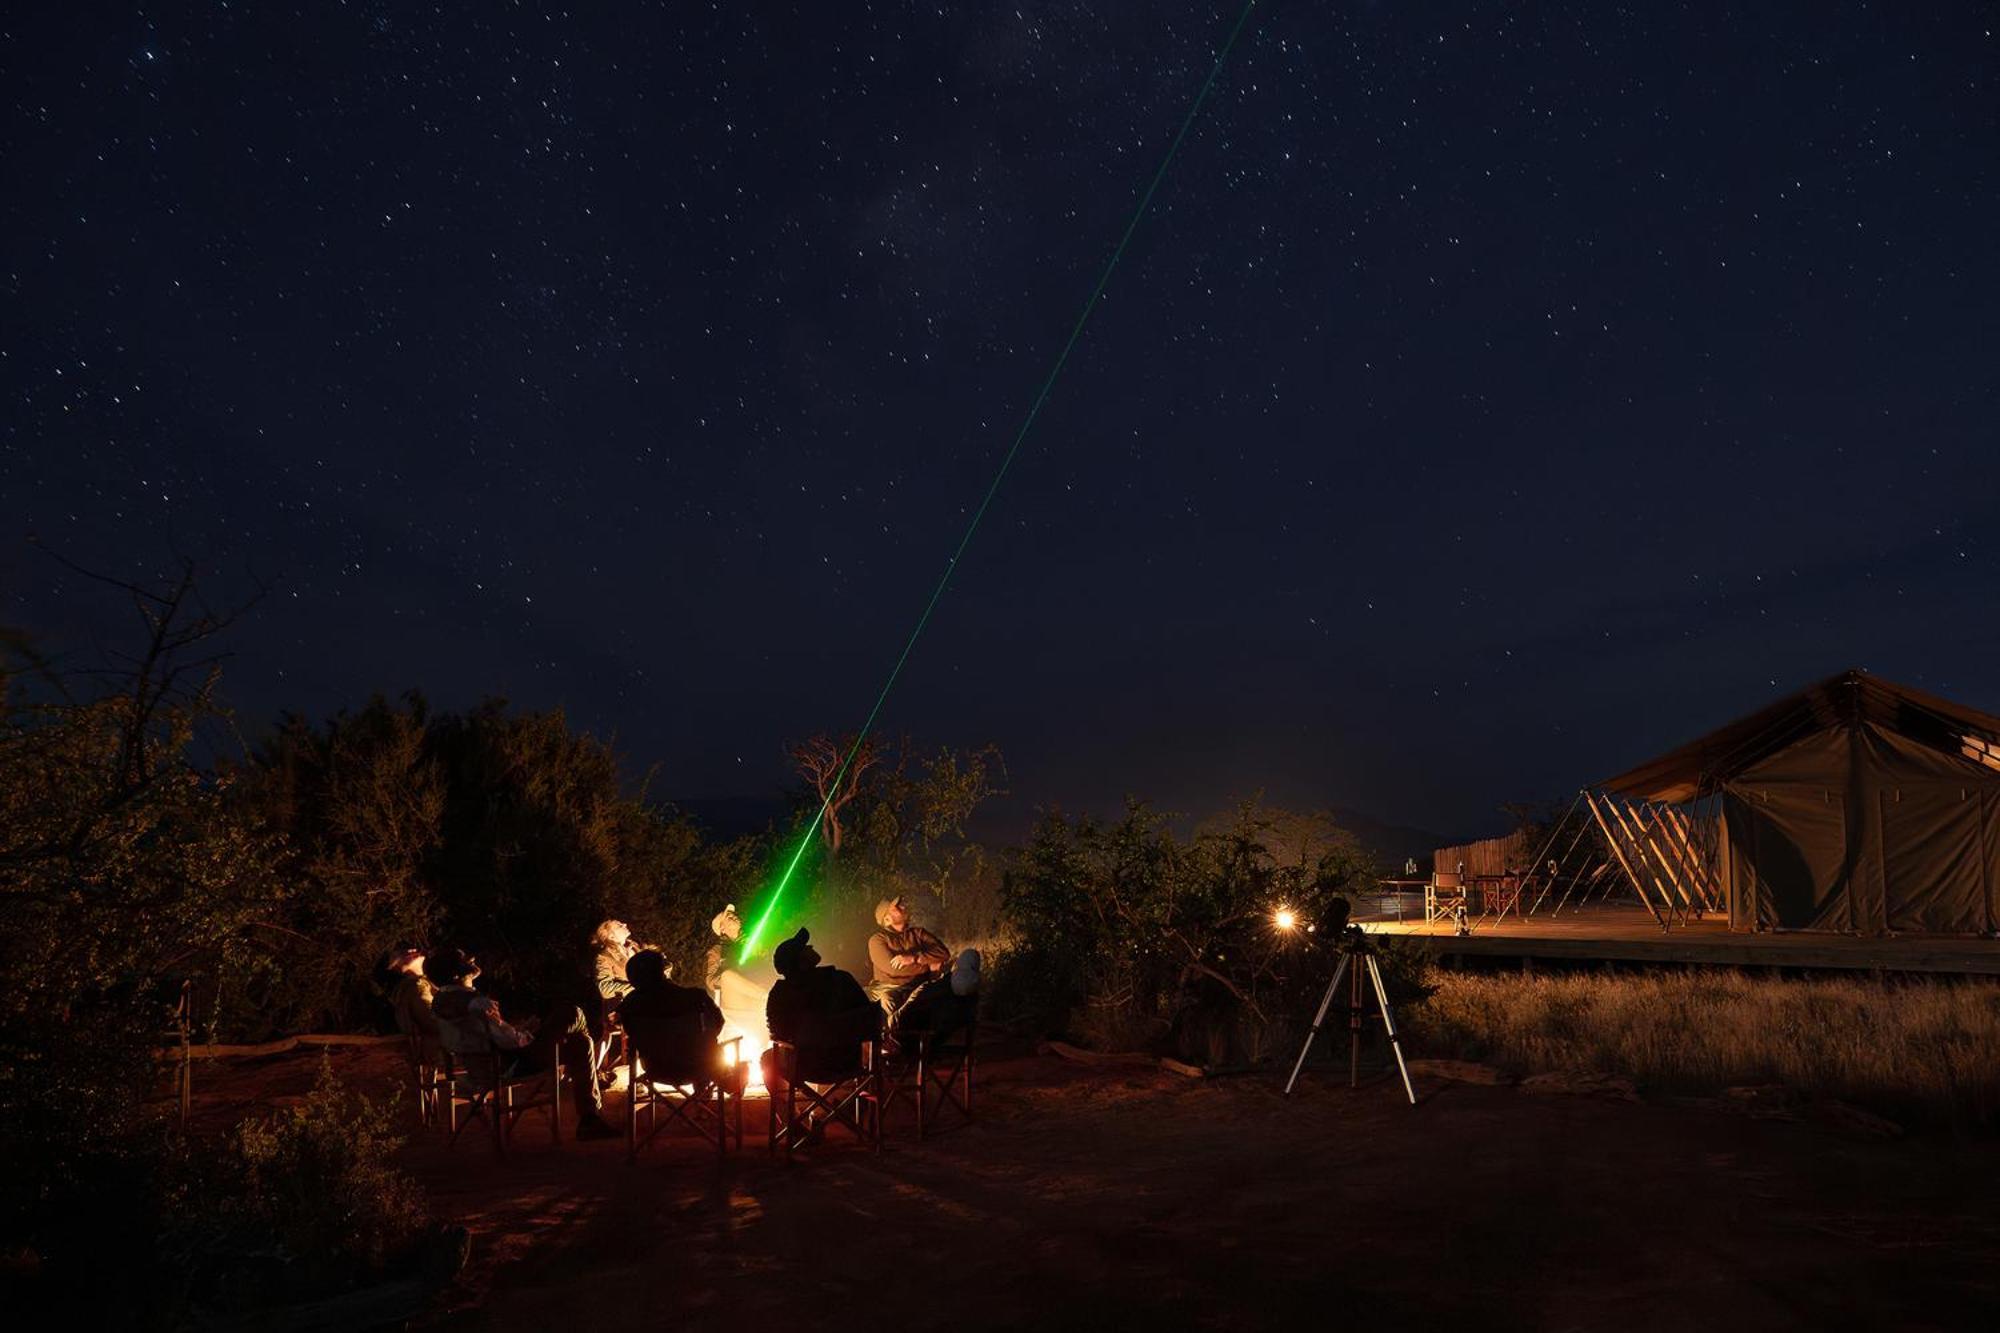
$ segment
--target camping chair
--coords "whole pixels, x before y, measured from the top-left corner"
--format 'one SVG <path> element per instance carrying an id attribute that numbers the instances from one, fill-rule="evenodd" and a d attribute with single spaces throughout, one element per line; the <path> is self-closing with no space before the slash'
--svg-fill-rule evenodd
<path id="1" fill-rule="evenodd" d="M 437 1123 L 445 1081 L 443 1075 L 444 1055 L 436 1042 L 415 1031 L 405 1033 L 405 1056 L 411 1072 L 419 1127 L 429 1129 Z"/>
<path id="2" fill-rule="evenodd" d="M 785 1086 L 782 1092 L 769 1092 L 769 1150 L 775 1155 L 781 1147 L 788 1159 L 795 1148 L 809 1142 L 829 1125 L 840 1125 L 880 1152 L 885 1089 L 881 1041 L 877 1036 L 855 1044 L 853 1056 L 828 1061 L 823 1052 L 803 1051 L 790 1042 L 775 1041 L 771 1048 L 774 1070 Z"/>
<path id="3" fill-rule="evenodd" d="M 560 1146 L 564 1063 L 558 1054 L 545 1071 L 509 1076 L 505 1069 L 506 1055 L 494 1049 L 478 1054 L 461 1054 L 443 1050 L 438 1101 L 444 1112 L 448 1145 L 455 1145 L 462 1131 L 475 1120 L 484 1118 L 489 1126 L 496 1156 L 505 1157 L 513 1131 L 522 1117 L 535 1110 L 546 1110 L 552 1144 Z"/>
<path id="4" fill-rule="evenodd" d="M 1440 872 L 1434 872 L 1425 890 L 1425 915 L 1427 924 L 1433 924 L 1442 919 L 1453 918 L 1460 908 L 1470 911 L 1469 892 L 1462 872 Z"/>
<path id="5" fill-rule="evenodd" d="M 1524 877 L 1518 873 L 1510 872 L 1502 875 L 1475 877 L 1480 889 L 1485 914 L 1503 918 L 1511 909 L 1518 913 Z"/>
<path id="6" fill-rule="evenodd" d="M 949 1108 L 968 1123 L 972 1119 L 977 1026 L 976 1019 L 942 1039 L 925 1032 L 904 1041 L 901 1060 L 891 1063 L 884 1071 L 883 1109 L 886 1113 L 902 1097 L 914 1100 L 918 1140 L 924 1140 L 936 1115 Z"/>
<path id="7" fill-rule="evenodd" d="M 684 1066 L 646 1065 L 642 1060 L 637 1047 L 628 1034 L 624 1042 L 628 1083 L 627 1122 L 628 1159 L 636 1162 L 639 1151 L 664 1131 L 677 1125 L 716 1145 L 719 1157 L 726 1155 L 732 1138 L 740 1151 L 742 1136 L 742 1102 L 747 1073 L 741 1063 L 741 1036 L 714 1043 Z M 642 1118 L 648 1123 L 643 1139 L 640 1134 Z"/>

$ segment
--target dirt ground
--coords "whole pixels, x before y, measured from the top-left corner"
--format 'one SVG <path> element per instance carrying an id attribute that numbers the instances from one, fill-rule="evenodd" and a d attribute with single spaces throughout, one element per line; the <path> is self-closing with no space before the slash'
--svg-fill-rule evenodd
<path id="1" fill-rule="evenodd" d="M 473 1261 L 426 1326 L 452 1330 L 659 1325 L 839 1328 L 1264 1328 L 1291 1327 L 1676 1330 L 1989 1329 L 2000 1315 L 2000 1145 L 1937 1138 L 1863 1142 L 1822 1128 L 1673 1106 L 1421 1080 L 1415 1109 L 1385 1080 L 1351 1092 L 1329 1071 L 1288 1102 L 1266 1078 L 1196 1081 L 1143 1069 L 1083 1067 L 1021 1048 L 995 1049 L 982 1066 L 978 1121 L 918 1145 L 906 1126 L 879 1156 L 838 1138 L 787 1165 L 768 1158 L 759 1133 L 725 1164 L 694 1140 L 657 1141 L 633 1167 L 621 1143 L 551 1146 L 532 1121 L 505 1163 L 469 1137 L 453 1151 L 420 1137 L 406 1155 L 442 1215 L 474 1230 Z M 200 1118 L 211 1125 L 305 1091 L 319 1057 L 297 1054 L 207 1069 Z M 392 1050 L 336 1051 L 341 1074 L 365 1087 L 397 1077 Z M 762 1103 L 751 1102 L 745 1131 L 762 1131 Z"/>

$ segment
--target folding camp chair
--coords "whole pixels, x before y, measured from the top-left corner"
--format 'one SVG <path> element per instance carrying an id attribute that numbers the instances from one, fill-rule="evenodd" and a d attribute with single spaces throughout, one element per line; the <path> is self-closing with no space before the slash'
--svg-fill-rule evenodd
<path id="1" fill-rule="evenodd" d="M 924 1140 L 936 1116 L 948 1108 L 965 1121 L 972 1119 L 977 1027 L 976 1020 L 942 1039 L 925 1032 L 903 1042 L 900 1059 L 890 1062 L 884 1071 L 883 1111 L 908 1097 L 915 1106 L 918 1138 Z"/>
<path id="2" fill-rule="evenodd" d="M 719 1156 L 726 1155 L 732 1138 L 740 1151 L 742 1136 L 742 1103 L 746 1074 L 741 1062 L 741 1036 L 715 1043 L 684 1066 L 646 1065 L 628 1034 L 625 1045 L 628 1088 L 627 1119 L 628 1158 L 636 1162 L 639 1151 L 665 1130 L 678 1126 L 716 1145 Z M 642 1139 L 641 1120 L 647 1121 Z"/>
<path id="3" fill-rule="evenodd" d="M 444 1055 L 437 1043 L 416 1032 L 404 1033 L 406 1039 L 405 1054 L 411 1075 L 419 1127 L 427 1129 L 437 1124 L 445 1085 L 443 1074 Z"/>
<path id="4" fill-rule="evenodd" d="M 783 1092 L 772 1090 L 769 1096 L 769 1149 L 774 1155 L 782 1148 L 786 1156 L 823 1133 L 828 1125 L 841 1125 L 875 1150 L 880 1151 L 885 1085 L 880 1037 L 856 1043 L 853 1055 L 828 1061 L 822 1052 L 803 1052 L 790 1042 L 775 1042 L 771 1048 L 774 1071 L 783 1085 Z"/>
<path id="5" fill-rule="evenodd" d="M 496 1156 L 504 1157 L 514 1129 L 523 1116 L 537 1110 L 546 1110 L 552 1144 L 561 1145 L 561 1100 L 565 1076 L 564 1063 L 558 1055 L 547 1070 L 508 1076 L 503 1053 L 495 1051 L 471 1055 L 442 1052 L 439 1101 L 444 1113 L 448 1144 L 454 1145 L 468 1124 L 483 1118 L 488 1123 Z"/>

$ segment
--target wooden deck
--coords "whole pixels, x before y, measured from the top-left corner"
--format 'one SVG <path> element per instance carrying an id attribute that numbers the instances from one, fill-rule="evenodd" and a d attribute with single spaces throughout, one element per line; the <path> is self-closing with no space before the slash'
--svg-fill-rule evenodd
<path id="1" fill-rule="evenodd" d="M 1664 933 L 1643 906 L 1595 905 L 1586 908 L 1501 921 L 1473 918 L 1471 935 L 1457 938 L 1449 921 L 1425 924 L 1420 906 L 1412 919 L 1381 915 L 1356 917 L 1369 932 L 1431 938 L 1442 956 L 1532 959 L 1536 958 L 1695 965 L 1874 970 L 1920 973 L 2000 976 L 2000 940 L 1929 936 L 1867 937 L 1799 932 L 1767 933 L 1730 932 L 1722 919 L 1697 921 Z"/>

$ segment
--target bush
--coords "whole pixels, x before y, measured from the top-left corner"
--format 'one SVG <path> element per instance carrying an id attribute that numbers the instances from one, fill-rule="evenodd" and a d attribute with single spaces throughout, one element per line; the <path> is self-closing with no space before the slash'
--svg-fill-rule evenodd
<path id="1" fill-rule="evenodd" d="M 1338 916 L 1335 900 L 1370 888 L 1375 870 L 1352 839 L 1329 823 L 1246 804 L 1228 819 L 1182 839 L 1161 817 L 1135 802 L 1116 825 L 1049 814 L 1005 876 L 1003 904 L 1012 944 L 996 961 L 990 1004 L 994 1011 L 1094 1044 L 1150 1047 L 1210 1065 L 1265 1060 L 1293 1039 L 1336 963 L 1335 942 L 1316 929 Z M 1272 915 L 1281 905 L 1294 912 L 1296 929 L 1277 929 Z"/>
<path id="2" fill-rule="evenodd" d="M 465 714 L 436 714 L 414 693 L 398 705 L 377 701 L 316 727 L 289 718 L 243 776 L 253 807 L 290 850 L 286 869 L 302 891 L 267 959 L 250 961 L 232 980 L 229 1031 L 240 1038 L 259 1037 L 258 1023 L 279 1030 L 366 1028 L 387 1021 L 370 969 L 387 947 L 401 937 L 466 947 L 480 956 L 489 985 L 528 1009 L 587 990 L 589 938 L 606 917 L 627 920 L 637 937 L 661 947 L 681 976 L 698 976 L 710 941 L 707 922 L 752 883 L 760 849 L 754 840 L 707 844 L 692 824 L 630 792 L 611 746 L 571 729 L 561 711 L 516 714 L 492 700 Z"/>
<path id="3" fill-rule="evenodd" d="M 401 1137 L 394 1102 L 372 1100 L 343 1086 L 324 1062 L 316 1086 L 297 1106 L 240 1124 L 219 1153 L 180 1155 L 166 1176 L 161 1254 L 162 1292 L 171 1292 L 171 1315 L 195 1309 L 241 1313 L 318 1299 L 405 1271 L 424 1255 L 426 1243 L 437 1235 L 418 1183 L 392 1165 Z"/>
<path id="4" fill-rule="evenodd" d="M 378 1102 L 344 1088 L 324 1061 L 316 1088 L 301 1104 L 267 1120 L 248 1120 L 238 1127 L 232 1144 L 240 1190 L 228 1206 L 249 1234 L 269 1238 L 298 1262 L 325 1270 L 327 1277 L 373 1272 L 401 1253 L 430 1226 L 419 1185 L 390 1162 L 401 1140 L 392 1103 Z"/>

